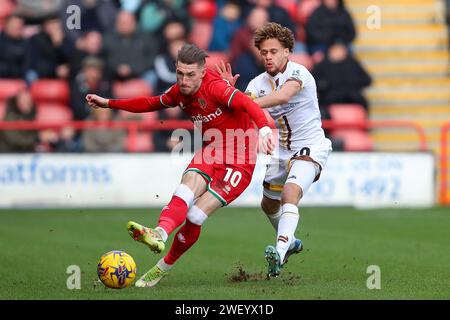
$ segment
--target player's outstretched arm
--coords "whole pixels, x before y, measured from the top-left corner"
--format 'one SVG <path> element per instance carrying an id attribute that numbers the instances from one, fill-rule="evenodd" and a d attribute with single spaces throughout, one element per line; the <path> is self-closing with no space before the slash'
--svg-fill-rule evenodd
<path id="1" fill-rule="evenodd" d="M 161 102 L 160 96 L 148 97 L 140 97 L 128 99 L 107 99 L 94 94 L 87 94 L 86 98 L 88 105 L 94 108 L 103 108 L 120 109 L 136 113 L 150 112 L 160 110 L 165 107 Z"/>
<path id="2" fill-rule="evenodd" d="M 296 80 L 288 80 L 278 91 L 274 91 L 269 94 L 265 96 L 256 98 L 254 101 L 262 108 L 268 108 L 288 103 L 290 99 L 296 95 L 302 88 L 301 82 Z"/>

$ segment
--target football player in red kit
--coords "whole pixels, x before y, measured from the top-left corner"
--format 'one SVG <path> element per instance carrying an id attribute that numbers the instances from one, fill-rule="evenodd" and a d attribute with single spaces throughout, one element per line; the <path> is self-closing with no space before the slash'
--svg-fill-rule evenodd
<path id="1" fill-rule="evenodd" d="M 247 188 L 250 183 L 256 162 L 257 143 L 254 138 L 258 138 L 253 121 L 259 129 L 261 152 L 271 153 L 274 147 L 272 133 L 265 115 L 259 106 L 248 97 L 233 87 L 217 73 L 205 68 L 207 53 L 194 45 L 186 44 L 178 53 L 176 64 L 177 83 L 160 96 L 116 100 L 103 98 L 93 94 L 87 94 L 86 99 L 90 107 L 99 108 L 123 109 L 132 112 L 151 112 L 166 108 L 179 107 L 190 116 L 196 125 L 200 126 L 205 144 L 194 156 L 191 162 L 183 173 L 181 183 L 176 189 L 170 202 L 162 209 L 157 227 L 149 228 L 132 221 L 128 222 L 128 231 L 135 240 L 143 243 L 156 253 L 163 252 L 168 237 L 172 232 L 185 222 L 176 234 L 168 254 L 134 284 L 139 287 L 152 287 L 167 275 L 179 257 L 197 241 L 203 223 L 215 210 L 232 202 Z"/>

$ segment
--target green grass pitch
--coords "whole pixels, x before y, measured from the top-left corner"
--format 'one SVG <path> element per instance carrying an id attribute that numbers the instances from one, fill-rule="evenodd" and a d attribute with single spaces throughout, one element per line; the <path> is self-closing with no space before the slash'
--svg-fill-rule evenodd
<path id="1" fill-rule="evenodd" d="M 139 276 L 153 265 L 161 255 L 155 255 L 144 246 L 133 241 L 126 232 L 126 224 L 129 219 L 150 225 L 156 224 L 159 213 L 157 209 L 47 210 L 0 210 L 0 254 L 3 279 L 0 283 L 0 299 L 241 299 L 450 299 L 450 210 L 446 208 L 420 209 L 390 209 L 362 211 L 350 208 L 302 208 L 300 225 L 296 234 L 305 242 L 304 252 L 292 257 L 279 278 L 267 280 L 262 276 L 266 270 L 263 252 L 266 245 L 274 242 L 275 235 L 271 225 L 259 209 L 224 208 L 211 217 L 204 225 L 199 241 L 178 262 L 170 276 L 162 280 L 156 288 L 148 289 L 131 287 L 120 290 L 107 289 L 97 282 L 96 269 L 97 261 L 102 254 L 113 249 L 124 250 L 133 256 L 137 264 Z M 65 272 L 69 265 L 78 265 L 81 269 L 81 290 L 68 290 L 65 283 L 70 275 Z M 371 265 L 378 265 L 381 271 L 381 289 L 369 290 L 366 285 L 369 275 L 366 268 Z M 239 270 L 248 277 L 247 282 L 238 280 Z"/>

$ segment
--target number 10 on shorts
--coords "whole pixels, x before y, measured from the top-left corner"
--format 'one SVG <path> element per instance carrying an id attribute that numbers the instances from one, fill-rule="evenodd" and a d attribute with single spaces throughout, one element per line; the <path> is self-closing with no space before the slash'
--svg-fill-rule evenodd
<path id="1" fill-rule="evenodd" d="M 227 172 L 223 180 L 225 181 L 223 182 L 228 182 L 234 187 L 236 187 L 238 185 L 242 178 L 242 173 L 236 170 L 234 170 L 231 168 L 225 168 Z"/>

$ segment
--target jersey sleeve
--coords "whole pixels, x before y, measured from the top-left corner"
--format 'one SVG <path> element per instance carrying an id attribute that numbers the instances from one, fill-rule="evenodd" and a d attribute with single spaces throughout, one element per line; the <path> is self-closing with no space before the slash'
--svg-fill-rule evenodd
<path id="1" fill-rule="evenodd" d="M 232 101 L 234 96 L 239 90 L 232 86 L 226 79 L 222 79 L 211 82 L 208 90 L 211 95 L 211 97 L 217 104 L 221 106 L 230 107 Z"/>
<path id="2" fill-rule="evenodd" d="M 303 89 L 305 80 L 301 68 L 297 67 L 294 67 L 290 72 L 286 81 L 296 81 L 301 85 L 301 89 Z"/>
<path id="3" fill-rule="evenodd" d="M 178 85 L 176 84 L 174 85 L 173 85 L 163 93 L 160 97 L 160 102 L 164 107 L 168 108 L 172 108 L 177 106 L 177 98 L 179 91 Z"/>
<path id="4" fill-rule="evenodd" d="M 247 86 L 246 91 L 245 89 L 245 94 L 252 98 L 253 100 L 259 97 L 258 94 L 257 83 L 257 79 L 255 78 L 251 80 Z"/>
<path id="5" fill-rule="evenodd" d="M 109 108 L 114 109 L 120 109 L 134 113 L 138 113 L 151 112 L 163 109 L 163 105 L 161 105 L 159 96 L 155 96 L 151 97 L 139 97 L 127 99 L 109 99 Z"/>

